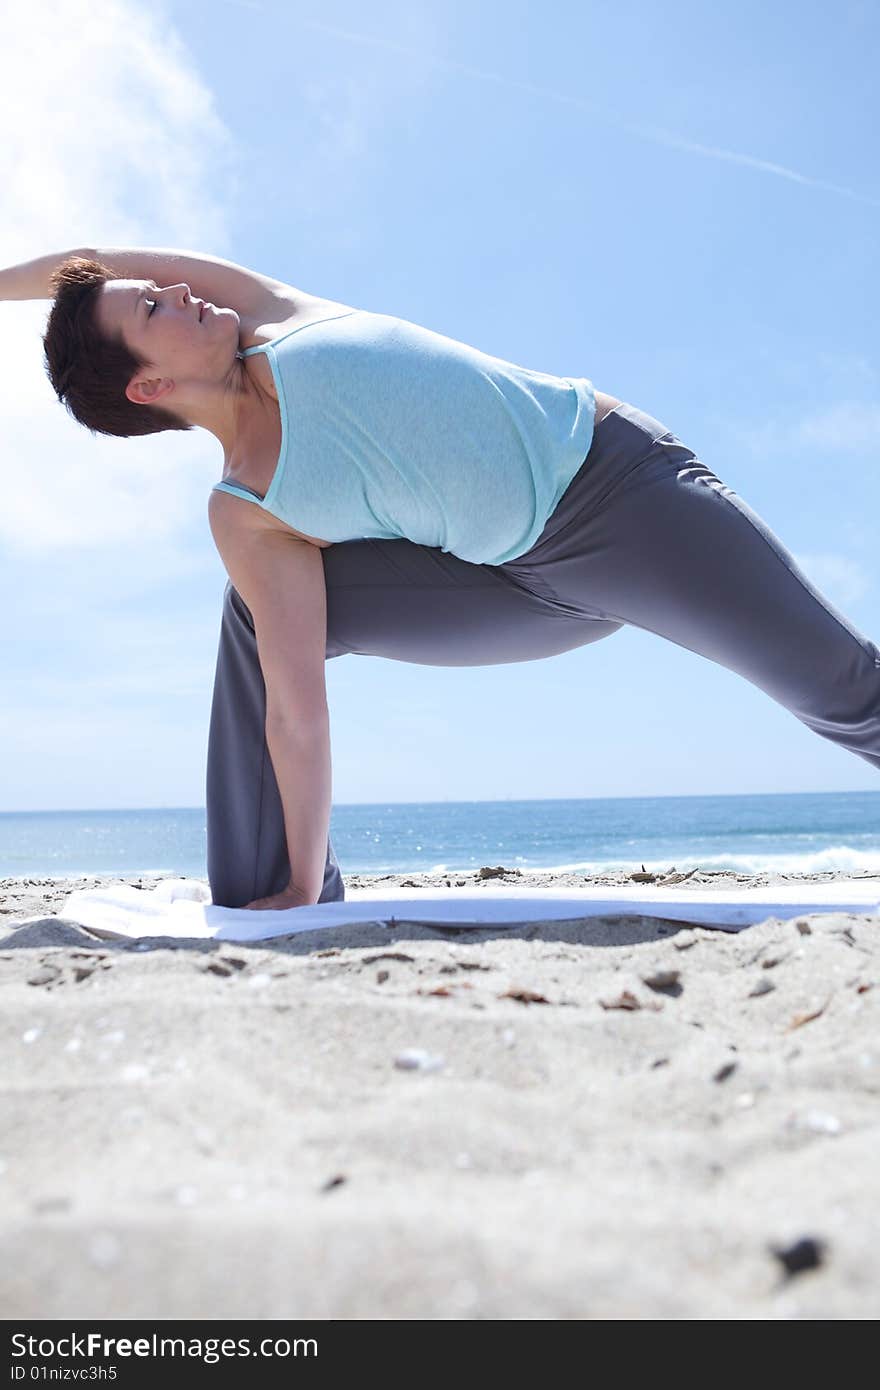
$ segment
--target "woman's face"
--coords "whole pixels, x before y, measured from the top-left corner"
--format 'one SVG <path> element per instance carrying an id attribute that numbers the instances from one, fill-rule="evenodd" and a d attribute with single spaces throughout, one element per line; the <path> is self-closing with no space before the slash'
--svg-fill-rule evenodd
<path id="1" fill-rule="evenodd" d="M 109 334 L 118 333 L 129 348 L 151 364 L 132 379 L 135 383 L 146 377 L 172 379 L 179 388 L 188 383 L 208 383 L 229 372 L 239 346 L 239 316 L 235 310 L 218 308 L 192 296 L 185 282 L 160 288 L 152 281 L 118 279 L 107 282 L 101 289 L 97 312 L 99 326 Z M 140 402 L 145 398 L 139 393 L 133 398 Z M 130 384 L 127 394 L 132 398 Z"/>

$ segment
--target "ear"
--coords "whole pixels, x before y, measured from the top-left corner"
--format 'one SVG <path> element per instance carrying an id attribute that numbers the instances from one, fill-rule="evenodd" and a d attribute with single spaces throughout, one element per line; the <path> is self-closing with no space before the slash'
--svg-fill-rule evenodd
<path id="1" fill-rule="evenodd" d="M 174 382 L 166 378 L 133 378 L 126 388 L 126 397 L 134 404 L 147 404 L 154 403 L 174 389 Z"/>

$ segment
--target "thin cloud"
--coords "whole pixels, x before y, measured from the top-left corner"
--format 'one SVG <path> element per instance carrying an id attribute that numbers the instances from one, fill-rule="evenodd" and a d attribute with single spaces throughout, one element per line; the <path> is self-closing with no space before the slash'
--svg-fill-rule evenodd
<path id="1" fill-rule="evenodd" d="M 3 303 L 0 371 L 3 381 L 3 504 L 0 510 L 0 589 L 6 595 L 7 639 L 0 708 L 3 808 L 195 803 L 202 794 L 207 712 L 224 571 L 210 540 L 204 501 L 220 471 L 217 442 L 203 431 L 123 441 L 91 437 L 59 405 L 43 370 L 41 337 L 50 303 Z M 7 265 L 76 247 L 153 246 L 210 247 L 231 254 L 229 218 L 241 172 L 239 151 L 162 3 L 145 10 L 133 0 L 53 0 L 53 4 L 7 6 L 0 49 L 0 179 L 4 193 L 0 264 Z"/>
<path id="2" fill-rule="evenodd" d="M 795 560 L 812 584 L 844 612 L 854 603 L 860 600 L 872 590 L 873 585 L 861 567 L 848 556 L 829 552 L 797 552 Z"/>
<path id="3" fill-rule="evenodd" d="M 706 157 L 735 163 L 819 190 L 833 193 L 879 208 L 880 200 L 855 190 L 823 180 L 813 178 L 781 165 L 746 154 L 705 145 L 678 136 L 653 125 L 636 124 L 620 119 L 599 106 L 580 97 L 445 58 L 439 58 L 395 40 L 363 34 L 314 21 L 302 20 L 303 27 L 351 42 L 397 52 L 423 63 L 481 81 L 494 83 L 513 90 L 518 90 L 589 113 L 598 119 L 642 139 Z"/>
<path id="4" fill-rule="evenodd" d="M 5 18 L 0 63 L 0 123 L 15 136 L 0 144 L 0 178 L 4 191 L 4 217 L 0 235 L 0 265 L 75 246 L 210 245 L 223 254 L 229 240 L 229 194 L 240 175 L 236 145 L 215 111 L 213 97 L 163 10 L 146 11 L 127 0 L 107 0 L 97 22 L 92 0 L 55 0 L 53 22 L 64 43 L 47 43 L 41 6 L 15 6 Z M 89 551 L 95 568 L 120 548 L 134 567 L 138 552 L 158 556 L 202 511 L 200 499 L 217 470 L 217 445 L 201 432 L 124 441 L 94 438 L 73 422 L 56 399 L 43 371 L 41 336 L 50 305 L 39 301 L 4 305 L 0 363 L 4 384 L 4 503 L 0 515 L 0 543 L 19 554 L 55 554 L 59 549 Z"/>
<path id="5" fill-rule="evenodd" d="M 865 454 L 872 458 L 880 448 L 880 406 L 852 400 L 844 400 L 825 405 L 822 409 L 798 418 L 777 418 L 763 415 L 744 421 L 731 421 L 728 426 L 738 447 L 746 449 L 759 457 L 801 455 L 804 450 L 819 451 L 824 457 Z"/>
<path id="6" fill-rule="evenodd" d="M 800 422 L 797 431 L 797 442 L 818 447 L 838 453 L 843 450 L 876 452 L 880 446 L 880 406 L 872 404 L 843 402 L 828 406 L 819 413 Z"/>

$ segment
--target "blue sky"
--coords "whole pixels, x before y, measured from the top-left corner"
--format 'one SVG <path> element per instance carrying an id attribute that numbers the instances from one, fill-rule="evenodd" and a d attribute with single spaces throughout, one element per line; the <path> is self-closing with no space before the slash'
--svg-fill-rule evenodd
<path id="1" fill-rule="evenodd" d="M 54 43 L 44 7 L 20 7 L 4 24 L 0 106 L 8 132 L 0 157 L 7 215 L 0 231 L 0 265 L 79 245 L 176 247 L 227 256 L 316 294 L 409 319 L 536 370 L 582 376 L 662 420 L 763 517 L 831 601 L 864 633 L 880 642 L 880 569 L 876 541 L 880 480 L 880 361 L 877 354 L 878 104 L 876 72 L 880 17 L 873 3 L 822 4 L 567 3 L 282 3 L 278 0 L 167 0 L 146 10 L 129 0 L 59 0 L 51 7 L 65 44 Z M 49 303 L 1 305 L 4 428 L 0 568 L 4 607 L 0 810 L 203 805 L 208 718 L 225 573 L 206 524 L 207 493 L 223 471 L 220 445 L 204 432 L 134 441 L 95 440 L 66 417 L 42 372 L 40 335 Z M 606 641 L 546 662 L 455 671 L 352 657 L 328 664 L 337 802 L 877 789 L 876 773 L 859 759 L 822 740 L 743 679 L 650 634 L 627 628 Z"/>

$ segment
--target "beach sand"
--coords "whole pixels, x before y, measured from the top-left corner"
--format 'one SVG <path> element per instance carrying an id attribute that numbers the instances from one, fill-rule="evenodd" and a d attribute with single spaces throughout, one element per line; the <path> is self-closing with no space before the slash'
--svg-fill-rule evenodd
<path id="1" fill-rule="evenodd" d="M 3 1061 L 0 1130 L 1 1302 L 8 1318 L 871 1319 L 880 1313 L 880 915 L 830 914 L 764 922 L 735 934 L 636 916 L 484 929 L 351 925 L 251 945 L 167 939 L 111 943 L 53 916 L 17 928 L 20 918 L 55 912 L 73 889 L 120 881 L 149 887 L 155 876 L 0 881 L 0 1035 Z M 472 886 L 471 874 L 347 876 L 349 886 Z M 687 884 L 825 881 L 847 874 L 704 874 Z M 485 880 L 529 886 L 630 882 L 628 875 L 521 875 Z"/>

